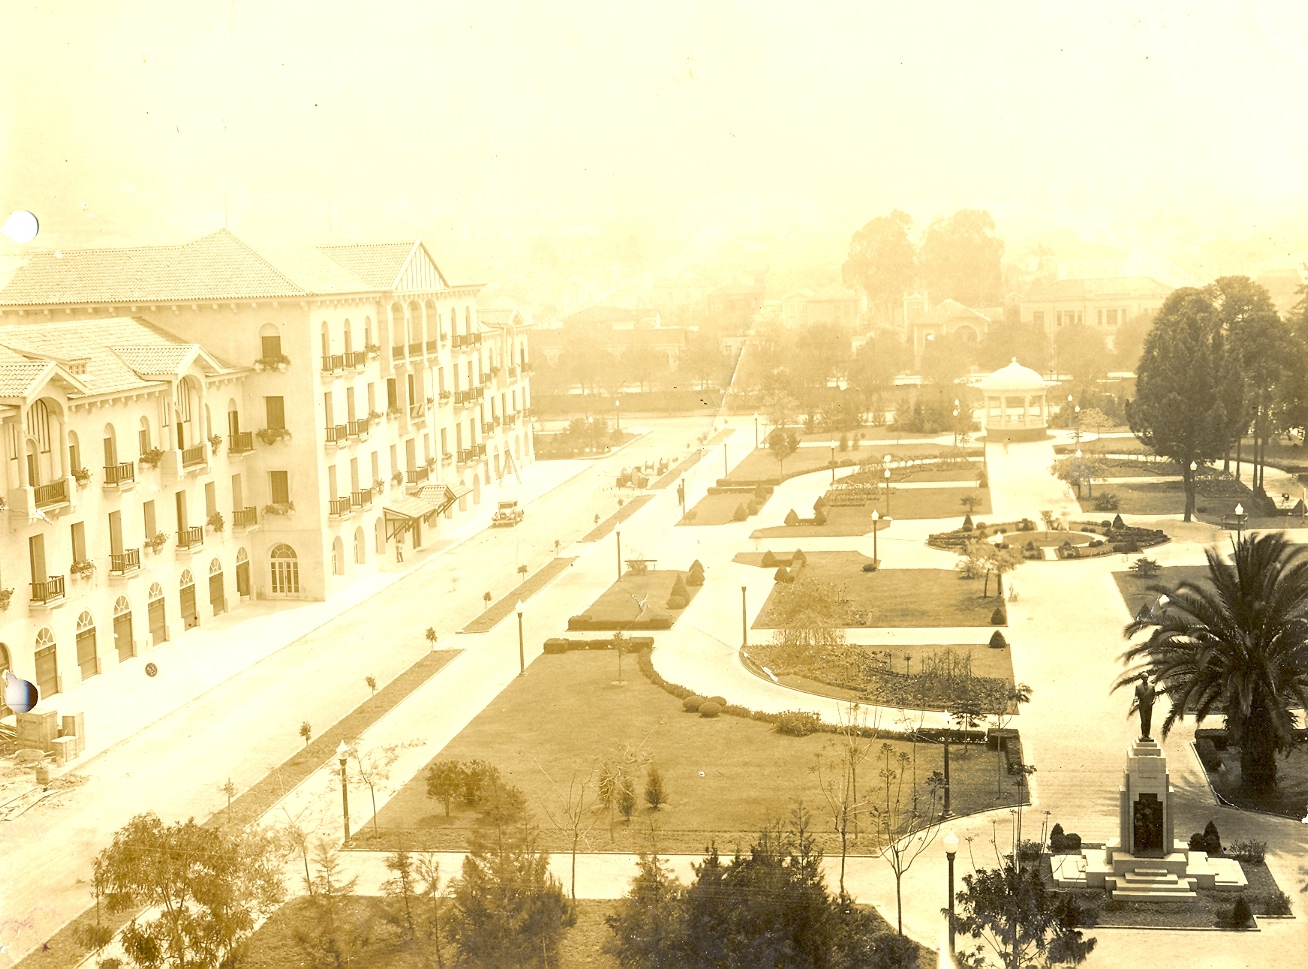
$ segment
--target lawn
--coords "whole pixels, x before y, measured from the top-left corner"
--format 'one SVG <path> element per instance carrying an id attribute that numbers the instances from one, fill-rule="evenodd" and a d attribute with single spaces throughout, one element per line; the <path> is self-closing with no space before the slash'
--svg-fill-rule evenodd
<path id="1" fill-rule="evenodd" d="M 990 626 L 993 609 L 1003 606 L 1003 600 L 992 594 L 983 598 L 983 579 L 963 579 L 958 571 L 939 569 L 905 569 L 883 568 L 874 572 L 862 572 L 862 566 L 872 560 L 858 552 L 806 552 L 807 561 L 798 574 L 798 580 L 812 579 L 844 586 L 855 621 L 852 626 L 906 628 Z M 775 585 L 754 624 L 754 629 L 776 628 L 775 610 L 780 588 Z"/>
<path id="2" fill-rule="evenodd" d="M 825 802 L 812 769 L 819 754 L 831 757 L 832 735 L 785 736 L 767 722 L 724 715 L 712 720 L 683 712 L 680 701 L 641 676 L 634 657 L 626 657 L 623 686 L 615 686 L 616 660 L 613 652 L 580 651 L 540 657 L 432 760 L 486 760 L 524 792 L 549 850 L 565 850 L 568 837 L 551 824 L 546 811 L 558 816 L 562 801 L 556 786 L 566 792 L 571 779 L 587 779 L 590 769 L 627 743 L 659 766 L 670 802 L 653 812 L 641 803 L 629 823 L 617 818 L 611 828 L 606 811 L 590 813 L 584 850 L 635 851 L 647 847 L 652 826 L 656 828 L 659 851 L 698 852 L 714 841 L 725 851 L 750 844 L 763 825 L 787 816 L 800 800 L 813 812 L 828 854 L 837 843 L 817 811 Z M 469 844 L 476 824 L 475 812 L 456 803 L 448 820 L 441 806 L 426 796 L 424 772 L 399 791 L 380 812 L 381 839 L 372 842 L 369 830 L 355 837 L 361 847 L 459 849 Z M 952 807 L 959 814 L 971 813 L 997 806 L 995 762 L 988 757 L 951 758 Z M 893 749 L 915 755 L 919 795 L 928 801 L 927 777 L 943 767 L 938 746 L 892 741 Z M 878 768 L 867 762 L 865 783 L 876 790 Z M 1005 776 L 1006 796 L 1011 804 L 1015 791 Z"/>
<path id="3" fill-rule="evenodd" d="M 990 488 L 966 487 L 892 487 L 888 507 L 884 500 L 878 503 L 878 510 L 884 515 L 905 520 L 962 518 L 966 511 L 961 499 L 967 496 L 974 496 L 978 499 L 971 513 L 974 519 L 991 514 Z"/>
<path id="4" fill-rule="evenodd" d="M 1184 513 L 1185 501 L 1183 482 L 1175 481 L 1095 483 L 1096 497 L 1084 496 L 1078 499 L 1081 509 L 1085 512 L 1102 516 L 1114 513 L 1096 508 L 1097 496 L 1109 493 L 1116 494 L 1119 503 L 1116 511 L 1122 514 L 1149 516 L 1178 515 Z M 1246 486 L 1228 477 L 1204 476 L 1199 478 L 1197 485 L 1196 516 L 1200 521 L 1221 525 L 1223 516 L 1233 513 L 1236 503 L 1242 503 L 1247 510 L 1255 507 L 1253 496 Z M 1268 527 L 1285 527 L 1286 523 L 1284 518 L 1266 520 L 1273 524 Z M 1257 527 L 1259 523 L 1250 518 L 1250 527 Z"/>
<path id="5" fill-rule="evenodd" d="M 1205 770 L 1213 789 L 1223 800 L 1242 808 L 1257 810 L 1289 818 L 1303 819 L 1308 801 L 1308 751 L 1298 745 L 1287 753 L 1276 756 L 1277 774 L 1277 786 L 1269 795 L 1257 795 L 1243 790 L 1239 747 L 1223 745 L 1215 749 L 1221 765 L 1217 770 Z"/>
<path id="6" fill-rule="evenodd" d="M 826 510 L 828 518 L 825 525 L 804 524 L 772 526 L 754 531 L 750 538 L 767 538 L 846 537 L 867 535 L 873 531 L 871 516 L 873 505 L 853 505 L 849 506 L 829 506 Z M 881 531 L 890 526 L 890 522 L 878 521 L 876 531 Z M 812 515 L 811 509 L 803 514 Z"/>
<path id="7" fill-rule="evenodd" d="M 735 510 L 742 505 L 747 506 L 752 500 L 760 504 L 753 494 L 748 492 L 736 492 L 721 494 L 707 494 L 687 512 L 687 515 L 676 524 L 699 526 L 730 524 L 735 521 Z"/>
<path id="8" fill-rule="evenodd" d="M 684 581 L 687 573 L 673 570 L 654 570 L 639 574 L 629 570 L 579 615 L 590 617 L 584 628 L 592 630 L 626 630 L 630 628 L 669 628 L 681 614 L 682 609 L 669 608 L 667 604 L 676 580 L 680 577 Z M 701 587 L 687 584 L 687 606 Z M 657 626 L 662 619 L 668 620 L 669 626 Z M 632 626 L 640 619 L 640 627 Z"/>
<path id="9" fill-rule="evenodd" d="M 810 445 L 802 446 L 780 466 L 770 450 L 766 446 L 755 449 L 731 471 L 725 480 L 731 483 L 749 483 L 779 479 L 784 471 L 786 477 L 830 467 L 833 450 L 829 446 Z M 833 453 L 838 467 L 881 465 L 888 453 L 894 461 L 934 457 L 951 449 L 948 445 L 926 444 L 891 444 L 887 441 L 879 441 L 872 445 L 844 451 L 837 449 Z M 971 447 L 961 451 L 969 458 L 980 458 L 984 452 L 981 448 Z M 966 468 L 966 479 L 975 479 L 980 470 L 979 463 L 976 468 Z"/>
<path id="10" fill-rule="evenodd" d="M 1158 593 L 1150 591 L 1151 587 L 1158 586 L 1172 591 L 1183 581 L 1199 582 L 1206 581 L 1208 574 L 1207 566 L 1169 566 L 1161 568 L 1158 574 L 1152 577 L 1146 578 L 1133 571 L 1122 571 L 1111 573 L 1126 606 L 1132 616 L 1136 615 L 1142 607 L 1150 607 L 1157 601 Z"/>
<path id="11" fill-rule="evenodd" d="M 810 651 L 765 643 L 748 647 L 749 658 L 760 673 L 765 666 L 782 685 L 843 700 L 857 700 L 883 706 L 931 710 L 948 710 L 957 700 L 958 690 L 943 689 L 932 677 L 922 675 L 924 665 L 950 651 L 959 660 L 968 663 L 972 676 L 988 681 L 984 686 L 1012 688 L 1014 679 L 1009 649 L 992 649 L 986 644 L 962 645 L 897 645 L 892 651 L 848 643 L 843 649 L 861 651 L 873 661 L 869 670 L 860 663 L 835 662 L 827 664 L 816 659 Z"/>

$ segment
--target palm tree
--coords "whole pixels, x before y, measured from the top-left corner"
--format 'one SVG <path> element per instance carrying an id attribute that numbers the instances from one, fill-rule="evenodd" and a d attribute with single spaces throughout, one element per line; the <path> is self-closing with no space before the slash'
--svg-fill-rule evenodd
<path id="1" fill-rule="evenodd" d="M 1288 543 L 1281 532 L 1246 537 L 1233 547 L 1232 561 L 1224 561 L 1216 548 L 1206 551 L 1208 574 L 1205 582 L 1183 582 L 1148 614 L 1143 614 L 1125 627 L 1126 638 L 1150 629 L 1149 638 L 1125 650 L 1123 661 L 1135 664 L 1113 685 L 1116 691 L 1146 673 L 1169 698 L 1171 708 L 1161 726 L 1163 737 L 1188 712 L 1201 723 L 1208 714 L 1225 715 L 1230 741 L 1240 747 L 1242 782 L 1251 791 L 1265 793 L 1276 787 L 1276 755 L 1290 748 L 1297 723 L 1295 709 L 1308 709 L 1308 548 Z"/>

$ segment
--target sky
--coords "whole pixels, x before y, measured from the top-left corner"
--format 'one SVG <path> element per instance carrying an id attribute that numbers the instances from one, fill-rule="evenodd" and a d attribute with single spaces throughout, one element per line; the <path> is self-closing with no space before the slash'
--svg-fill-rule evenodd
<path id="1" fill-rule="evenodd" d="M 307 239 L 382 239 L 424 234 L 456 247 L 460 238 L 500 239 L 630 219 L 652 221 L 669 235 L 804 226 L 844 238 L 865 221 L 896 207 L 911 212 L 917 227 L 963 206 L 990 210 L 1002 230 L 1018 235 L 1065 224 L 1130 242 L 1133 235 L 1288 235 L 1308 211 L 1308 3 L 951 3 L 591 2 L 340 2 L 85 0 L 34 3 L 9 0 L 0 16 L 0 209 L 35 211 L 45 246 L 180 241 L 224 225 L 274 228 Z"/>

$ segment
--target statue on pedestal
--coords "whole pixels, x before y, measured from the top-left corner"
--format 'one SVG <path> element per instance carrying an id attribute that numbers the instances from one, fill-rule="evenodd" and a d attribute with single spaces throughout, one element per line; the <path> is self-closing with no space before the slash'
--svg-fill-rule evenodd
<path id="1" fill-rule="evenodd" d="M 1151 739 L 1152 710 L 1156 696 L 1156 692 L 1150 681 L 1148 674 L 1140 674 L 1134 693 L 1135 698 L 1132 707 L 1132 712 L 1138 712 L 1140 717 L 1141 739 Z"/>

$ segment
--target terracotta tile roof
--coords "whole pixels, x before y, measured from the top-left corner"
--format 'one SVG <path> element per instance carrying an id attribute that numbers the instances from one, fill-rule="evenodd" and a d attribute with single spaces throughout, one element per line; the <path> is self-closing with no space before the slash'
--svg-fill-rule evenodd
<path id="1" fill-rule="evenodd" d="M 485 325 L 501 329 L 511 325 L 520 329 L 528 326 L 518 309 L 510 307 L 489 307 L 478 309 L 477 314 L 478 322 Z"/>
<path id="2" fill-rule="evenodd" d="M 56 366 L 51 361 L 24 360 L 8 360 L 0 361 L 0 398 L 8 398 L 25 397 L 34 383 L 43 378 L 45 374 Z"/>
<path id="3" fill-rule="evenodd" d="M 22 306 L 73 303 L 136 303 L 177 301 L 297 297 L 371 291 L 371 287 L 320 250 L 281 239 L 260 237 L 256 248 L 224 229 L 182 245 L 116 249 L 94 249 L 34 252 L 0 291 L 0 305 Z"/>
<path id="4" fill-rule="evenodd" d="M 415 242 L 339 245 L 320 246 L 320 250 L 334 261 L 374 289 L 388 289 L 392 288 L 415 246 Z"/>
<path id="5" fill-rule="evenodd" d="M 143 377 L 171 377 L 177 374 L 183 362 L 195 348 L 189 345 L 164 345 L 148 346 L 111 347 L 110 350 L 132 370 Z"/>

